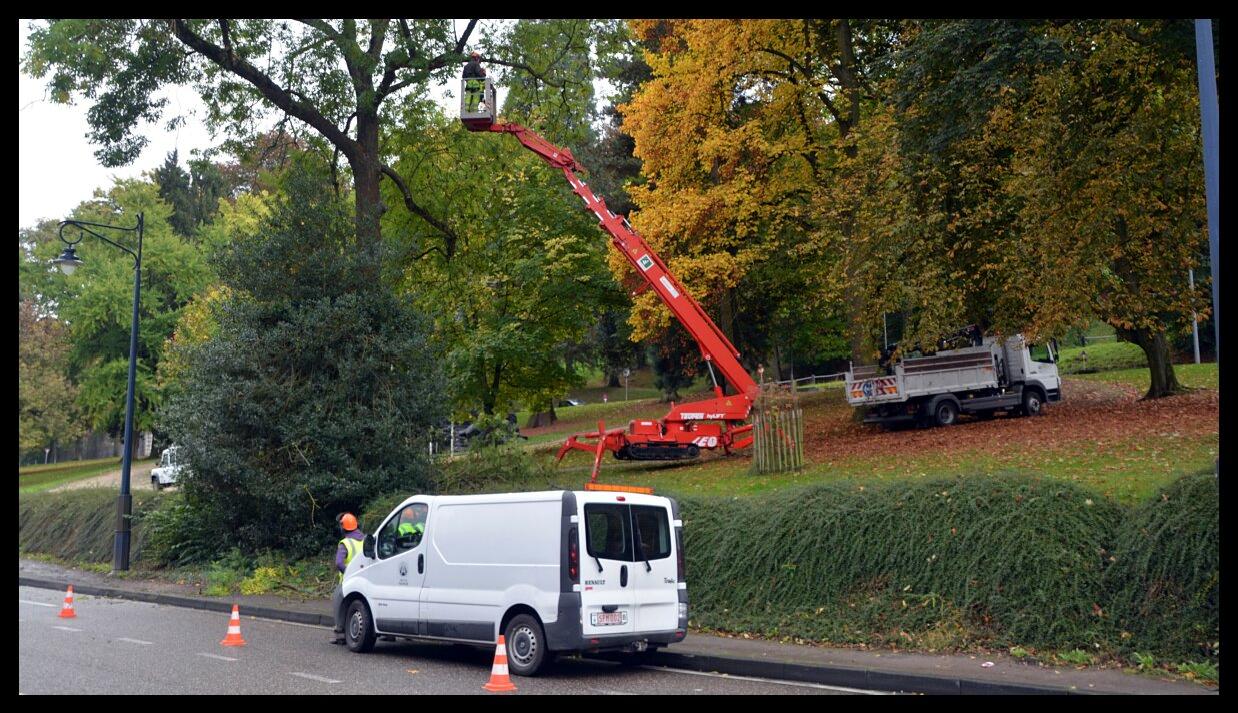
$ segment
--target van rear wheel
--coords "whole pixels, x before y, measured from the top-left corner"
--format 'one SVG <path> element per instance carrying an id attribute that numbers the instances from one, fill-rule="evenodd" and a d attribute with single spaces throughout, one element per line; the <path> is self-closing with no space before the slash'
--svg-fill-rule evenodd
<path id="1" fill-rule="evenodd" d="M 535 676 L 546 661 L 546 642 L 543 628 L 537 619 L 527 614 L 521 614 L 512 618 L 504 632 L 508 665 L 511 673 L 522 676 Z"/>

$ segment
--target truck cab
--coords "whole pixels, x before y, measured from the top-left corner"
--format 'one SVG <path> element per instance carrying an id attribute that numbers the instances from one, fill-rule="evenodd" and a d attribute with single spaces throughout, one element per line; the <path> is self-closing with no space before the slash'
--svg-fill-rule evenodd
<path id="1" fill-rule="evenodd" d="M 159 463 L 151 472 L 151 484 L 157 491 L 176 484 L 178 478 L 187 467 L 179 455 L 179 448 L 174 444 L 163 451 Z"/>

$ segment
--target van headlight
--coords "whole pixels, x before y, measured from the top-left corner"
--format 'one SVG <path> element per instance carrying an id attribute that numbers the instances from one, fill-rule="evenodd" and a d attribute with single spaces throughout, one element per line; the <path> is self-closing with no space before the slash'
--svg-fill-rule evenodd
<path id="1" fill-rule="evenodd" d="M 678 617 L 681 619 L 688 619 L 688 604 L 683 602 L 678 604 Z"/>

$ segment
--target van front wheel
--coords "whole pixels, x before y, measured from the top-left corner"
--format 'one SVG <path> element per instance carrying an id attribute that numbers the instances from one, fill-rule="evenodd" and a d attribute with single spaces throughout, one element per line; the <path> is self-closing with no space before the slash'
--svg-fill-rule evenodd
<path id="1" fill-rule="evenodd" d="M 522 676 L 535 676 L 546 660 L 546 647 L 544 631 L 537 619 L 527 614 L 521 614 L 512 618 L 505 631 L 505 640 L 507 659 L 511 673 Z"/>
<path id="2" fill-rule="evenodd" d="M 345 639 L 348 647 L 352 652 L 363 653 L 371 651 L 375 645 L 376 637 L 369 610 L 364 601 L 358 599 L 349 606 L 345 621 Z"/>

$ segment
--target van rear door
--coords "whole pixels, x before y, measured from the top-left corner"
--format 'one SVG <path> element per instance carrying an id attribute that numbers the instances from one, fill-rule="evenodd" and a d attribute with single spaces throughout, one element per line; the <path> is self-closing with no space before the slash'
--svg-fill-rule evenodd
<path id="1" fill-rule="evenodd" d="M 678 576 L 674 534 L 671 524 L 671 514 L 668 506 L 631 504 L 631 510 L 635 544 L 635 559 L 634 565 L 635 633 L 676 630 L 678 626 Z"/>
<path id="2" fill-rule="evenodd" d="M 633 610 L 635 586 L 633 580 L 634 569 L 631 518 L 628 505 L 616 502 L 586 502 L 583 506 L 584 526 L 581 530 L 581 598 L 582 632 L 586 638 L 590 637 L 629 634 L 634 631 L 635 619 Z"/>

